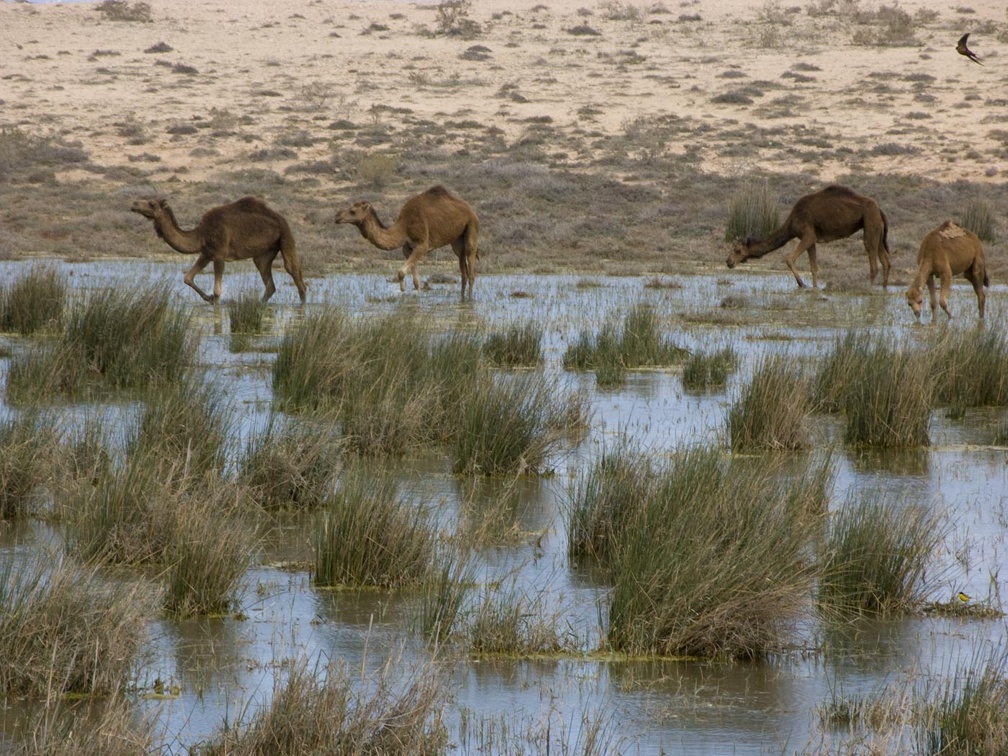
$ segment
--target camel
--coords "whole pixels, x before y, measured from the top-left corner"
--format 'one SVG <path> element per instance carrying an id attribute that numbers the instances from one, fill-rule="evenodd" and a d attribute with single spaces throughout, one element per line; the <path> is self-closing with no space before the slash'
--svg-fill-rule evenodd
<path id="1" fill-rule="evenodd" d="M 263 302 L 268 301 L 276 289 L 272 275 L 273 260 L 280 254 L 286 270 L 298 288 L 301 304 L 305 304 L 306 288 L 302 276 L 294 238 L 290 228 L 283 216 L 266 205 L 261 199 L 245 197 L 235 202 L 212 208 L 204 214 L 196 227 L 187 231 L 180 228 L 172 210 L 165 199 L 142 199 L 135 201 L 130 210 L 153 220 L 156 234 L 181 254 L 198 255 L 196 262 L 185 274 L 184 281 L 206 301 L 215 304 L 220 300 L 225 262 L 251 258 L 258 269 L 265 287 Z M 194 278 L 212 261 L 214 272 L 213 296 L 203 291 Z"/>
<path id="2" fill-rule="evenodd" d="M 795 204 L 784 223 L 763 240 L 748 239 L 736 241 L 727 259 L 727 266 L 731 268 L 751 258 L 758 258 L 783 246 L 792 239 L 799 238 L 798 244 L 785 260 L 800 287 L 806 286 L 795 267 L 795 262 L 802 253 L 807 251 L 813 280 L 813 288 L 818 288 L 816 243 L 826 243 L 848 237 L 862 229 L 864 245 L 868 253 L 870 268 L 870 280 L 874 283 L 880 259 L 883 272 L 883 287 L 887 287 L 891 264 L 887 239 L 888 224 L 886 217 L 872 198 L 860 195 L 846 187 L 831 184 L 818 192 L 801 197 Z"/>
<path id="3" fill-rule="evenodd" d="M 983 248 L 976 234 L 960 227 L 947 219 L 943 224 L 930 232 L 923 239 L 917 255 L 918 273 L 906 292 L 908 303 L 919 322 L 922 309 L 922 288 L 926 282 L 928 286 L 933 326 L 935 319 L 936 307 L 935 276 L 939 277 L 941 286 L 940 305 L 950 320 L 952 316 L 948 304 L 948 299 L 952 276 L 962 274 L 972 284 L 978 300 L 979 318 L 983 321 L 985 306 L 984 286 L 989 286 L 989 279 L 986 272 Z"/>
<path id="4" fill-rule="evenodd" d="M 465 298 L 467 285 L 471 300 L 478 256 L 478 219 L 471 207 L 462 199 L 442 186 L 438 185 L 412 197 L 404 204 L 394 224 L 386 228 L 368 201 L 358 201 L 336 213 L 335 222 L 353 224 L 369 242 L 380 249 L 389 250 L 401 247 L 406 260 L 393 281 L 399 282 L 401 291 L 405 291 L 405 276 L 411 271 L 415 290 L 421 288 L 416 264 L 430 251 L 450 244 L 458 257 L 461 276 L 461 296 Z"/>

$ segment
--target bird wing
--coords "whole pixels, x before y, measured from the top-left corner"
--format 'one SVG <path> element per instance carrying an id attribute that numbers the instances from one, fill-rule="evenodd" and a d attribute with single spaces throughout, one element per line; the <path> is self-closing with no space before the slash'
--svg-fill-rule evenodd
<path id="1" fill-rule="evenodd" d="M 970 33 L 966 33 L 960 38 L 958 42 L 958 46 L 966 47 L 968 38 L 970 35 Z"/>

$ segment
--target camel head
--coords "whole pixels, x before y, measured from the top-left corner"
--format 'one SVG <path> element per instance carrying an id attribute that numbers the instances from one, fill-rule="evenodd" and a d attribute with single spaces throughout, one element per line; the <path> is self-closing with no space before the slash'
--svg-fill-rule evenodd
<path id="1" fill-rule="evenodd" d="M 145 198 L 136 200 L 131 207 L 131 211 L 150 219 L 156 219 L 162 216 L 168 208 L 167 200 L 158 198 Z"/>
<path id="2" fill-rule="evenodd" d="M 921 317 L 923 298 L 921 287 L 911 285 L 906 292 L 907 301 L 918 321 L 919 321 Z"/>
<path id="3" fill-rule="evenodd" d="M 364 223 L 367 218 L 374 213 L 370 203 L 366 201 L 356 201 L 347 208 L 337 211 L 335 219 L 335 223 L 340 224 L 344 223 L 358 225 Z"/>
<path id="4" fill-rule="evenodd" d="M 748 259 L 750 252 L 748 239 L 744 240 L 739 239 L 733 245 L 726 262 L 728 269 L 734 268 L 736 264 L 744 262 Z"/>

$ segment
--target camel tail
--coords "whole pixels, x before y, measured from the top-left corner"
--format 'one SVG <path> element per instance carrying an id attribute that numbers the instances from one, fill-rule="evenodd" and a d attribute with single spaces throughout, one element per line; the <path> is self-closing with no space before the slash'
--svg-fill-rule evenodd
<path id="1" fill-rule="evenodd" d="M 304 305 L 306 298 L 306 287 L 302 274 L 294 236 L 288 224 L 284 222 L 281 229 L 280 246 L 280 253 L 285 269 L 293 280 L 298 290 L 301 301 Z"/>
<path id="2" fill-rule="evenodd" d="M 883 223 L 883 230 L 882 243 L 884 250 L 885 248 L 886 253 L 891 254 L 891 251 L 889 247 L 887 238 L 888 234 L 888 221 L 886 216 L 884 212 L 883 213 L 880 208 L 880 213 Z"/>
<path id="3" fill-rule="evenodd" d="M 989 287 L 990 283 L 989 276 L 985 269 L 984 275 L 983 284 L 985 287 Z"/>

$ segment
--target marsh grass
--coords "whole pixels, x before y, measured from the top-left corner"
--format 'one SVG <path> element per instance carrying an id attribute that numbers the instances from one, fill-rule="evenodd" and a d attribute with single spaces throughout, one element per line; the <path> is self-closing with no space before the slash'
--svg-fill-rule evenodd
<path id="1" fill-rule="evenodd" d="M 425 509 L 408 503 L 399 496 L 396 482 L 375 470 L 346 469 L 318 515 L 318 524 L 315 531 L 314 581 L 317 586 L 366 586 L 393 588 L 422 585 L 430 580 L 435 570 L 437 534 Z"/>
<path id="2" fill-rule="evenodd" d="M 53 475 L 56 458 L 52 451 L 59 439 L 52 420 L 31 412 L 22 414 L 10 416 L 0 423 L 0 521 L 22 517 L 33 513 L 40 498 L 41 488 Z"/>
<path id="3" fill-rule="evenodd" d="M 847 331 L 843 337 L 836 338 L 830 350 L 817 362 L 818 366 L 810 382 L 810 398 L 815 411 L 831 413 L 838 413 L 844 410 L 844 399 L 851 385 L 859 381 L 863 373 L 865 360 L 872 349 L 881 343 L 881 339 L 875 339 L 867 332 Z"/>
<path id="4" fill-rule="evenodd" d="M 934 338 L 928 346 L 929 361 L 935 368 L 934 404 L 960 411 L 967 407 L 990 406 L 1003 406 L 1008 404 L 1008 339 L 1000 330 L 994 329 L 965 331 L 948 331 Z"/>
<path id="5" fill-rule="evenodd" d="M 253 290 L 243 290 L 237 297 L 227 302 L 227 308 L 231 333 L 242 334 L 257 334 L 262 332 L 264 317 L 267 311 L 267 304 Z"/>
<path id="6" fill-rule="evenodd" d="M 60 338 L 53 345 L 39 345 L 12 360 L 7 385 L 8 401 L 23 403 L 51 401 L 60 398 L 80 398 L 96 393 L 118 390 L 143 390 L 153 386 L 171 384 L 180 380 L 192 363 L 197 343 L 190 329 L 190 317 L 183 309 L 170 303 L 166 289 L 162 287 L 148 290 L 105 289 L 93 292 L 84 303 L 72 309 Z"/>
<path id="7" fill-rule="evenodd" d="M 881 731 L 903 720 L 905 716 L 904 712 L 909 708 L 909 702 L 900 692 L 887 687 L 872 690 L 865 693 L 847 694 L 842 689 L 831 686 L 829 699 L 815 708 L 822 727 L 832 730 L 859 731 L 866 730 Z"/>
<path id="8" fill-rule="evenodd" d="M 564 645 L 557 624 L 557 611 L 548 608 L 551 598 L 545 592 L 532 596 L 512 583 L 506 590 L 500 586 L 486 586 L 479 601 L 468 618 L 468 653 L 478 656 L 528 657 L 555 654 L 562 650 Z"/>
<path id="9" fill-rule="evenodd" d="M 26 562 L 10 554 L 0 569 L 0 693 L 6 697 L 26 696 L 49 701 L 66 693 L 109 694 L 124 690 L 146 637 L 146 628 L 157 594 L 148 586 L 133 582 L 104 580 L 95 567 L 78 567 L 66 558 L 39 550 L 26 557 Z"/>
<path id="10" fill-rule="evenodd" d="M 400 673 L 402 662 L 390 658 L 379 671 L 366 675 L 352 673 L 344 662 L 317 663 L 313 668 L 305 659 L 297 659 L 276 676 L 270 704 L 259 708 L 244 722 L 240 720 L 211 739 L 197 745 L 195 752 L 209 756 L 239 756 L 269 753 L 284 754 L 335 753 L 407 753 L 431 756 L 445 752 L 447 735 L 442 716 L 447 697 L 442 676 L 429 667 Z"/>
<path id="11" fill-rule="evenodd" d="M 729 410 L 727 422 L 731 448 L 737 451 L 757 449 L 778 450 L 797 450 L 808 445 L 808 422 L 811 412 L 808 397 L 808 381 L 803 366 L 786 354 L 764 355 L 755 368 L 752 379 L 737 401 Z"/>
<path id="12" fill-rule="evenodd" d="M 448 549 L 439 554 L 436 565 L 424 588 L 424 595 L 419 614 L 418 625 L 423 638 L 434 648 L 463 639 L 465 629 L 465 609 L 468 595 L 475 581 L 476 566 L 460 549 Z"/>
<path id="13" fill-rule="evenodd" d="M 960 226 L 975 233 L 980 240 L 989 244 L 997 241 L 997 226 L 995 212 L 990 203 L 980 198 L 972 198 L 966 204 L 961 215 Z"/>
<path id="14" fill-rule="evenodd" d="M 238 481 L 259 506 L 268 510 L 309 510 L 318 508 L 325 500 L 341 462 L 343 445 L 327 429 L 298 424 L 284 424 L 274 414 L 264 429 L 252 436 L 238 462 Z"/>
<path id="15" fill-rule="evenodd" d="M 542 357 L 541 346 L 543 335 L 543 327 L 533 322 L 512 324 L 503 331 L 491 333 L 483 343 L 483 353 L 492 364 L 503 367 L 534 367 L 540 364 Z"/>
<path id="16" fill-rule="evenodd" d="M 179 383 L 157 388 L 150 393 L 141 412 L 134 436 L 127 444 L 127 454 L 147 464 L 162 469 L 179 470 L 181 480 L 195 480 L 210 472 L 222 472 L 233 411 L 225 400 L 221 386 L 212 382 L 202 382 L 190 375 Z"/>
<path id="17" fill-rule="evenodd" d="M 817 603 L 821 610 L 835 614 L 866 613 L 899 614 L 915 610 L 920 606 L 936 577 L 929 569 L 943 537 L 943 530 L 939 517 L 926 509 L 874 492 L 856 498 L 850 498 L 831 516 L 820 548 Z"/>
<path id="18" fill-rule="evenodd" d="M 763 238 L 779 226 L 779 214 L 776 198 L 770 190 L 768 181 L 761 182 L 750 182 L 741 187 L 733 196 L 730 203 L 724 239 L 728 242 L 750 238 Z"/>
<path id="19" fill-rule="evenodd" d="M 594 336 L 590 331 L 582 331 L 575 343 L 568 346 L 563 357 L 563 369 L 576 371 L 595 370 L 599 388 L 611 388 L 622 384 L 627 370 L 666 367 L 676 364 L 685 358 L 689 352 L 674 343 L 670 338 L 662 334 L 658 316 L 649 304 L 635 305 L 624 317 L 621 324 L 609 318 Z"/>
<path id="20" fill-rule="evenodd" d="M 722 390 L 726 386 L 728 375 L 738 367 L 738 357 L 733 347 L 729 346 L 718 350 L 710 352 L 693 352 L 686 359 L 683 366 L 683 386 L 687 391 L 696 392 Z"/>
<path id="21" fill-rule="evenodd" d="M 61 701 L 53 705 L 41 706 L 20 737 L 9 743 L 11 756 L 76 756 L 80 754 L 101 754 L 105 756 L 134 756 L 141 753 L 149 754 L 165 750 L 166 744 L 163 737 L 159 736 L 154 718 L 146 717 L 140 722 L 127 696 L 113 695 L 108 697 L 68 702 Z"/>
<path id="22" fill-rule="evenodd" d="M 67 284 L 65 276 L 49 266 L 35 266 L 27 273 L 0 291 L 0 329 L 26 335 L 60 326 L 67 298 Z"/>
<path id="23" fill-rule="evenodd" d="M 546 710 L 531 713 L 520 711 L 489 715 L 474 716 L 463 706 L 459 735 L 460 748 L 463 753 L 498 754 L 519 754 L 536 753 L 563 756 L 605 756 L 609 754 L 624 753 L 630 751 L 629 739 L 621 734 L 618 722 L 611 707 L 605 705 L 595 709 L 585 704 L 580 710 L 569 711 L 564 702 L 554 697 Z"/>
<path id="24" fill-rule="evenodd" d="M 794 517 L 795 507 L 813 511 L 817 503 L 800 504 L 795 500 L 812 489 L 794 490 L 793 476 L 775 476 L 763 466 L 732 465 L 717 448 L 695 448 L 678 452 L 668 463 L 643 460 L 628 451 L 613 452 L 588 473 L 569 509 L 570 552 L 600 556 L 612 579 L 606 642 L 612 650 L 634 654 L 756 658 L 785 646 L 788 632 L 804 607 L 812 582 L 812 571 L 806 548 L 815 518 Z M 627 480 L 633 480 L 631 493 L 622 491 Z M 646 476 L 632 475 L 642 469 Z"/>

